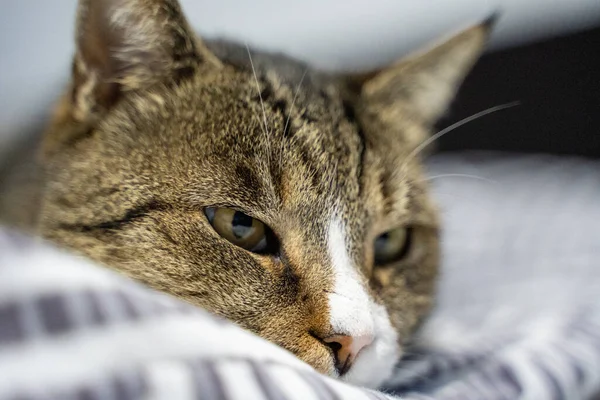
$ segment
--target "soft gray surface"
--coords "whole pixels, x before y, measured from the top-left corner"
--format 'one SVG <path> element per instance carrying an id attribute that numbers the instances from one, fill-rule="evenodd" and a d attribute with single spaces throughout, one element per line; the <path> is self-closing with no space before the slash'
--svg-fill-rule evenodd
<path id="1" fill-rule="evenodd" d="M 430 163 L 432 181 L 444 215 L 444 266 L 437 309 L 425 328 L 419 343 L 395 381 L 396 386 L 431 394 L 437 399 L 583 399 L 595 392 L 600 394 L 600 162 L 543 155 L 507 156 L 478 153 L 434 157 Z M 467 174 L 494 181 L 458 176 L 441 176 L 448 174 Z"/>
<path id="2" fill-rule="evenodd" d="M 593 290 L 600 282 L 600 162 L 543 155 L 526 155 L 506 158 L 467 152 L 464 156 L 437 156 L 430 165 L 433 176 L 443 174 L 469 174 L 492 180 L 492 182 L 460 177 L 440 177 L 432 181 L 444 218 L 444 258 L 445 274 L 440 294 L 440 312 L 461 316 L 479 315 L 485 309 L 503 304 L 513 305 L 515 295 L 524 294 L 524 301 L 519 308 L 532 307 L 539 311 L 541 306 L 551 310 L 581 298 L 584 293 L 597 295 L 600 302 L 600 293 Z"/>

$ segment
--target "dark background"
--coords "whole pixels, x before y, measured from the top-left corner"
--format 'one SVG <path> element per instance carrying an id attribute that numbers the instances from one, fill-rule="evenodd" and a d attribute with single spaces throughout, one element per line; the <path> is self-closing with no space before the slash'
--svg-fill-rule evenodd
<path id="1" fill-rule="evenodd" d="M 437 151 L 471 149 L 498 150 L 518 152 L 542 152 L 558 154 L 576 154 L 600 159 L 600 27 L 587 31 L 530 45 L 485 55 L 465 82 L 447 117 L 440 121 L 437 128 L 443 128 L 463 118 L 490 107 L 518 100 L 523 104 L 516 107 L 491 114 L 465 125 L 437 140 Z"/>

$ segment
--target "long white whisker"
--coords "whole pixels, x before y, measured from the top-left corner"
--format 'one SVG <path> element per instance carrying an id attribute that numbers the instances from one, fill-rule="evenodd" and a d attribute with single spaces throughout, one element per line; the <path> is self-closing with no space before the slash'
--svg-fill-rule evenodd
<path id="1" fill-rule="evenodd" d="M 492 113 L 520 105 L 520 100 L 492 107 L 479 112 L 463 119 L 443 129 L 423 142 L 412 151 L 405 159 L 400 169 L 402 171 L 404 171 L 408 164 L 413 159 L 427 146 L 448 133 L 470 122 Z"/>
<path id="2" fill-rule="evenodd" d="M 296 89 L 290 108 L 284 129 L 284 133 L 285 132 L 287 128 L 291 118 L 292 112 L 293 109 L 301 86 L 306 75 L 308 70 L 306 68 L 305 70 L 296 88 Z"/>
<path id="3" fill-rule="evenodd" d="M 260 86 L 255 68 L 253 62 L 250 50 L 248 44 L 246 43 L 245 45 L 249 58 L 256 85 L 260 100 L 263 114 L 264 125 L 263 129 L 267 139 L 268 141 L 268 127 L 266 115 L 266 112 L 263 100 L 261 93 Z"/>
<path id="4" fill-rule="evenodd" d="M 443 174 L 431 176 L 427 178 L 420 180 L 420 182 L 426 182 L 441 178 L 450 177 L 456 177 L 472 179 L 477 180 L 484 181 L 488 183 L 498 185 L 499 183 L 498 181 L 475 175 L 455 173 L 450 173 L 452 174 Z"/>

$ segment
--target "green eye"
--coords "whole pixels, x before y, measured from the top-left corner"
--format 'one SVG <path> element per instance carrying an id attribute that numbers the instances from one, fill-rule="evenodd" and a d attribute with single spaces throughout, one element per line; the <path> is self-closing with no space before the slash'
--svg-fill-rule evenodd
<path id="1" fill-rule="evenodd" d="M 401 227 L 381 234 L 375 241 L 374 246 L 374 256 L 376 265 L 383 265 L 402 260 L 404 258 L 409 254 L 412 240 L 412 229 L 407 227 Z"/>
<path id="2" fill-rule="evenodd" d="M 275 254 L 279 248 L 274 234 L 265 224 L 257 219 L 253 218 L 242 212 L 227 208 L 222 208 L 206 207 L 205 213 L 210 223 L 218 234 L 233 244 L 251 252 L 260 253 L 268 253 Z"/>

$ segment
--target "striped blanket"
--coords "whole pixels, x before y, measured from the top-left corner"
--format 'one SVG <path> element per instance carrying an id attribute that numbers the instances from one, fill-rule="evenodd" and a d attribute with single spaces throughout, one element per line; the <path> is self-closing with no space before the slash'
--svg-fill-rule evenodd
<path id="1" fill-rule="evenodd" d="M 0 400 L 71 399 L 75 400 L 108 399 L 128 400 L 141 399 L 212 399 L 216 400 L 253 399 L 325 400 L 342 399 L 385 399 L 391 397 L 366 389 L 354 388 L 319 374 L 284 350 L 208 313 L 163 294 L 152 291 L 105 270 L 16 234 L 0 230 Z"/>

